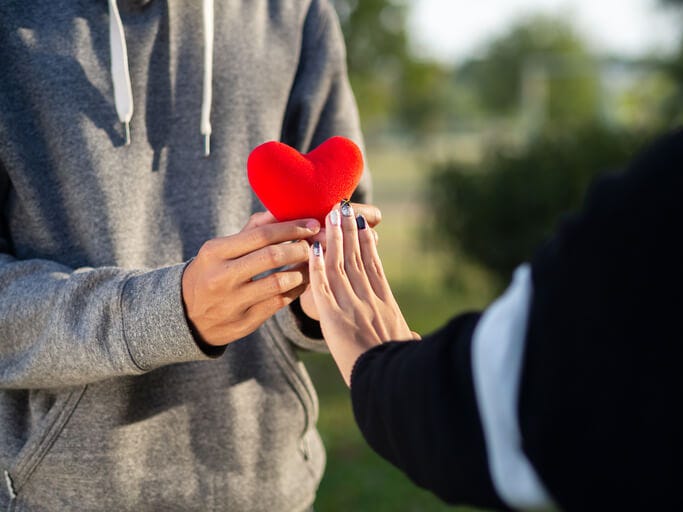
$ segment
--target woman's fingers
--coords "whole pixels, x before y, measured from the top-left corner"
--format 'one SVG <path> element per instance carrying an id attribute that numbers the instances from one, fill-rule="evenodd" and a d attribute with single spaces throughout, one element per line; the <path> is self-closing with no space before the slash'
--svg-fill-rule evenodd
<path id="1" fill-rule="evenodd" d="M 324 262 L 327 278 L 336 301 L 341 308 L 351 310 L 354 306 L 353 289 L 346 273 L 345 266 L 344 245 L 342 229 L 342 215 L 339 208 L 335 207 L 328 215 L 326 219 L 326 246 Z"/>
<path id="2" fill-rule="evenodd" d="M 312 244 L 310 249 L 311 253 L 309 260 L 309 277 L 312 293 L 320 315 L 324 311 L 328 311 L 337 305 L 333 295 L 326 275 L 322 244 L 316 241 Z"/>
<path id="3" fill-rule="evenodd" d="M 340 206 L 343 244 L 344 269 L 355 295 L 367 304 L 373 300 L 372 293 L 372 289 L 365 272 L 360 250 L 358 235 L 357 219 L 354 214 L 354 210 L 351 204 L 347 202 L 342 202 Z M 358 217 L 364 219 L 364 216 Z"/>
<path id="4" fill-rule="evenodd" d="M 374 232 L 363 215 L 354 219 L 352 207 L 346 203 L 348 209 L 342 210 L 345 203 L 339 207 L 335 207 L 326 218 L 326 242 L 327 242 L 325 263 L 327 276 L 338 303 L 342 307 L 354 307 L 354 299 L 359 299 L 366 304 L 371 305 L 378 299 L 386 303 L 394 299 L 384 274 L 376 246 Z"/>
<path id="5" fill-rule="evenodd" d="M 268 211 L 263 211 L 252 214 L 247 223 L 242 229 L 241 231 L 245 231 L 268 224 L 277 222 L 274 216 Z"/>
<path id="6" fill-rule="evenodd" d="M 319 241 L 315 242 L 309 255 L 309 270 L 311 287 L 326 339 L 349 339 L 354 338 L 370 345 L 386 340 L 407 340 L 419 338 L 406 324 L 385 277 L 376 247 L 373 231 L 363 215 L 355 216 L 351 205 L 343 204 L 333 209 L 326 219 L 326 229 L 327 247 L 325 251 Z"/>
<path id="7" fill-rule="evenodd" d="M 386 302 L 393 299 L 393 295 L 385 276 L 382 264 L 377 251 L 377 246 L 374 231 L 369 228 L 362 215 L 358 220 L 358 241 L 360 248 L 361 260 L 363 263 L 365 273 L 372 289 L 377 297 Z"/>

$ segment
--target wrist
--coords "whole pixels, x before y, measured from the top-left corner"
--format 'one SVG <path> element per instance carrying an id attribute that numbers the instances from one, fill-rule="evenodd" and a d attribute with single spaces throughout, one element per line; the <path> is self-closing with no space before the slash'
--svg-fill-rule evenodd
<path id="1" fill-rule="evenodd" d="M 323 337 L 321 329 L 320 322 L 312 318 L 305 313 L 301 305 L 301 301 L 298 297 L 289 305 L 297 321 L 298 327 L 305 336 L 316 339 L 322 339 Z"/>

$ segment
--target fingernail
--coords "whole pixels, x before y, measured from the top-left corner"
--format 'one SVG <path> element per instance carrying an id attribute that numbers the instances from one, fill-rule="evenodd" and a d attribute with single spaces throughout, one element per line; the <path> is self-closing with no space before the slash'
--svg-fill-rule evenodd
<path id="1" fill-rule="evenodd" d="M 341 212 L 343 216 L 347 217 L 351 217 L 353 214 L 353 210 L 348 200 L 342 200 L 341 203 Z"/>
<path id="2" fill-rule="evenodd" d="M 307 220 L 305 227 L 311 231 L 315 232 L 319 231 L 320 225 L 318 221 L 313 220 L 309 220 L 308 222 Z"/>
<path id="3" fill-rule="evenodd" d="M 367 226 L 366 221 L 363 215 L 359 214 L 356 218 L 356 222 L 358 230 L 365 230 Z"/>
<path id="4" fill-rule="evenodd" d="M 313 252 L 314 256 L 319 257 L 322 255 L 322 247 L 320 242 L 319 241 L 315 241 L 313 245 Z"/>
<path id="5" fill-rule="evenodd" d="M 335 209 L 331 211 L 330 216 L 330 220 L 331 224 L 335 226 L 339 226 L 340 224 L 340 218 L 338 210 Z"/>

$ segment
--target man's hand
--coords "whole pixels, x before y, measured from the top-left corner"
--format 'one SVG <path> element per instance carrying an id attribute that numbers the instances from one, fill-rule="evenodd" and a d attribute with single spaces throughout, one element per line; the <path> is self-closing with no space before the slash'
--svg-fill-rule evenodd
<path id="1" fill-rule="evenodd" d="M 348 203 L 351 209 L 345 209 L 345 213 L 349 213 L 353 216 L 362 215 L 366 222 L 368 228 L 373 228 L 381 222 L 382 218 L 381 211 L 376 206 L 358 203 Z M 309 285 L 299 299 L 303 311 L 306 315 L 315 320 L 320 320 L 320 316 L 317 310 L 310 287 Z M 312 244 L 318 240 L 325 249 L 327 243 L 325 229 L 322 229 L 318 234 L 308 241 Z M 372 230 L 372 234 L 376 241 L 376 233 Z"/>
<path id="2" fill-rule="evenodd" d="M 309 219 L 278 223 L 269 212 L 253 214 L 243 229 L 238 234 L 209 240 L 202 246 L 194 260 L 186 267 L 182 279 L 182 295 L 188 319 L 196 334 L 207 344 L 216 346 L 228 344 L 253 332 L 279 309 L 289 304 L 303 292 L 308 282 L 306 269 L 300 265 L 308 260 L 308 244 L 305 240 L 314 236 L 321 230 L 317 220 Z M 260 279 L 252 279 L 265 272 L 287 266 L 299 266 L 273 273 Z"/>

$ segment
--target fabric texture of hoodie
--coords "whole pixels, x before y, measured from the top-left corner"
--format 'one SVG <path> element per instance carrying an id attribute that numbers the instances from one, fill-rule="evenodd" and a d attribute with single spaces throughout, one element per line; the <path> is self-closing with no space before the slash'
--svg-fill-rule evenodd
<path id="1" fill-rule="evenodd" d="M 205 240 L 237 232 L 261 205 L 248 187 L 245 162 L 251 149 L 268 140 L 280 140 L 306 152 L 335 134 L 361 142 L 357 112 L 347 79 L 343 38 L 329 0 L 253 0 L 216 2 L 212 18 L 211 151 L 207 159 L 201 129 L 205 92 L 205 23 L 202 2 L 151 0 L 117 2 L 125 41 L 133 105 L 130 145 L 118 116 L 113 86 L 110 11 L 107 0 L 11 0 L 0 3 L 0 471 L 0 508 L 19 511 L 104 510 L 298 511 L 311 507 L 324 467 L 324 451 L 315 426 L 318 404 L 311 382 L 297 355 L 297 348 L 324 349 L 323 341 L 304 336 L 290 307 L 282 310 L 251 335 L 210 356 L 197 347 L 184 316 L 180 285 L 183 268 Z M 359 201 L 367 199 L 368 178 L 366 173 L 357 192 Z"/>

